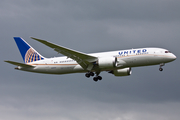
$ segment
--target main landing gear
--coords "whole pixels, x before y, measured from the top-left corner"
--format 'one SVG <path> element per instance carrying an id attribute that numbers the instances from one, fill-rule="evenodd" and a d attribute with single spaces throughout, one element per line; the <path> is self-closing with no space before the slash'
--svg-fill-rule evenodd
<path id="1" fill-rule="evenodd" d="M 100 72 L 96 72 L 96 76 L 92 79 L 96 82 L 99 80 L 102 80 L 102 78 L 103 77 L 99 76 Z M 94 73 L 92 72 L 88 72 L 84 75 L 88 78 L 91 76 L 94 76 Z"/>
<path id="2" fill-rule="evenodd" d="M 94 76 L 94 73 L 93 72 L 89 72 L 84 75 L 88 78 L 91 76 Z"/>
<path id="3" fill-rule="evenodd" d="M 97 82 L 98 80 L 102 80 L 102 77 L 101 76 L 97 76 L 92 79 Z"/>
<path id="4" fill-rule="evenodd" d="M 163 71 L 162 65 L 163 66 L 166 64 L 162 63 L 161 63 L 160 66 L 159 71 Z"/>

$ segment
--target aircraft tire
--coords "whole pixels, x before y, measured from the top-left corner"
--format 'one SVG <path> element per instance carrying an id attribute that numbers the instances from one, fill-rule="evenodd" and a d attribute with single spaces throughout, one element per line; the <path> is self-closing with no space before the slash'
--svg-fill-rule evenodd
<path id="1" fill-rule="evenodd" d="M 97 77 L 99 78 L 97 79 L 102 80 L 102 77 L 100 76 Z"/>
<path id="2" fill-rule="evenodd" d="M 84 75 L 88 78 L 91 76 L 89 75 L 91 74 L 87 73 Z"/>
<path id="3" fill-rule="evenodd" d="M 92 72 L 90 72 L 90 76 L 94 76 L 94 73 Z"/>
<path id="4" fill-rule="evenodd" d="M 98 81 L 98 77 L 94 77 L 93 79 L 96 83 Z"/>
<path id="5" fill-rule="evenodd" d="M 159 68 L 159 71 L 163 71 L 163 68 Z"/>
<path id="6" fill-rule="evenodd" d="M 97 76 L 92 79 L 97 82 L 98 80 L 102 80 L 102 77 L 101 76 Z"/>

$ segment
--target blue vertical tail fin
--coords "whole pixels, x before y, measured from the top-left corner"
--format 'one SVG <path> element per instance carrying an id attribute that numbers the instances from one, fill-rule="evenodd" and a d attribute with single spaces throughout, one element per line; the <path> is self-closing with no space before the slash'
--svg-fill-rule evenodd
<path id="1" fill-rule="evenodd" d="M 26 41 L 19 37 L 14 37 L 14 39 L 18 47 L 24 61 L 24 63 L 28 63 L 36 61 L 42 60 L 45 58 L 41 55 L 26 42 Z"/>

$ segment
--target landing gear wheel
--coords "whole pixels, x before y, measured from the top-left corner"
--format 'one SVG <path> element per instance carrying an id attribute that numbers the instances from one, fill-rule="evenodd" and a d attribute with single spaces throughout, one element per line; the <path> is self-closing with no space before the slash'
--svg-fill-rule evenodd
<path id="1" fill-rule="evenodd" d="M 94 73 L 92 72 L 88 72 L 84 75 L 88 78 L 91 76 L 94 76 Z"/>
<path id="2" fill-rule="evenodd" d="M 163 68 L 159 68 L 159 71 L 163 71 Z"/>
<path id="3" fill-rule="evenodd" d="M 92 79 L 97 82 L 98 80 L 102 80 L 102 77 L 101 76 L 97 76 Z"/>
<path id="4" fill-rule="evenodd" d="M 94 76 L 94 73 L 92 72 L 90 72 L 90 76 Z"/>
<path id="5" fill-rule="evenodd" d="M 94 77 L 93 79 L 96 83 L 98 81 L 98 77 Z"/>
<path id="6" fill-rule="evenodd" d="M 100 76 L 97 77 L 99 78 L 97 79 L 102 80 L 102 77 Z"/>
<path id="7" fill-rule="evenodd" d="M 89 75 L 91 74 L 87 73 L 84 75 L 88 78 L 91 76 Z"/>
<path id="8" fill-rule="evenodd" d="M 159 71 L 163 71 L 162 65 L 163 66 L 166 64 L 162 63 L 161 63 L 160 66 Z"/>

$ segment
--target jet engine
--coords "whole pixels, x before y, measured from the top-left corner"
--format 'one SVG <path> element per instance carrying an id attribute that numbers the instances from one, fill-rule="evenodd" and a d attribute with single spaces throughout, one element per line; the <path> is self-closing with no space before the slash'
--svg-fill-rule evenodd
<path id="1" fill-rule="evenodd" d="M 126 63 L 126 62 L 122 60 L 120 60 L 115 57 L 101 57 L 103 58 L 99 58 L 97 63 L 98 63 L 99 68 L 110 68 L 121 67 L 127 64 Z"/>
<path id="2" fill-rule="evenodd" d="M 112 68 L 116 67 L 117 59 L 116 57 L 103 57 L 98 59 L 98 64 L 99 68 Z"/>
<path id="3" fill-rule="evenodd" d="M 110 71 L 109 73 L 111 73 L 115 75 L 116 76 L 128 76 L 132 74 L 132 72 L 131 68 L 122 68 L 124 69 L 119 69 Z"/>

